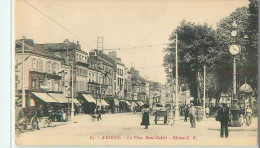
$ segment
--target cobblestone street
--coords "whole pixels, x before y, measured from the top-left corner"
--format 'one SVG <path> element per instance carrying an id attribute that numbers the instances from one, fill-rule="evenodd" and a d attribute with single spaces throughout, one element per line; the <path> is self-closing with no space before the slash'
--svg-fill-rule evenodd
<path id="1" fill-rule="evenodd" d="M 73 122 L 70 122 L 65 125 L 47 128 L 43 128 L 38 131 L 24 133 L 16 137 L 15 143 L 21 145 L 34 145 L 38 144 L 45 145 L 114 145 L 127 145 L 125 144 L 134 145 L 210 145 L 239 145 L 243 144 L 248 145 L 256 145 L 257 137 L 257 119 L 254 117 L 252 125 L 240 127 L 230 127 L 229 138 L 220 139 L 219 132 L 220 124 L 213 118 L 209 118 L 205 120 L 197 122 L 197 128 L 190 128 L 190 122 L 183 122 L 183 118 L 180 120 L 175 122 L 173 126 L 160 124 L 156 125 L 154 123 L 154 116 L 150 116 L 150 124 L 149 129 L 144 129 L 144 127 L 140 126 L 141 118 L 141 113 L 119 113 L 117 114 L 104 114 L 101 121 L 92 121 L 90 115 L 80 115 L 75 117 Z"/>

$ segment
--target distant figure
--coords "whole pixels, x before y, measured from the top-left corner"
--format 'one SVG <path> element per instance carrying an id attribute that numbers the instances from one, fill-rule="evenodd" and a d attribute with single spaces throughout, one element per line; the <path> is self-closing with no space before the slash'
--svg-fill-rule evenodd
<path id="1" fill-rule="evenodd" d="M 210 111 L 208 105 L 205 109 L 206 114 L 206 118 L 209 118 L 209 113 Z"/>
<path id="2" fill-rule="evenodd" d="M 223 107 L 219 109 L 216 119 L 216 121 L 219 121 L 221 123 L 220 136 L 221 137 L 223 138 L 224 137 L 224 133 L 226 138 L 228 137 L 228 123 L 230 119 L 229 114 L 229 107 L 228 109 L 227 104 L 223 104 Z"/>
<path id="3" fill-rule="evenodd" d="M 185 106 L 184 115 L 185 117 L 184 122 L 187 122 L 187 118 L 189 114 L 189 107 L 187 106 Z"/>
<path id="4" fill-rule="evenodd" d="M 150 126 L 149 117 L 149 105 L 148 104 L 144 104 L 143 109 L 143 113 L 141 125 L 144 125 L 146 127 L 143 129 L 148 129 L 149 124 Z"/>
<path id="5" fill-rule="evenodd" d="M 63 109 L 62 112 L 62 119 L 64 123 L 66 120 L 66 113 Z"/>
<path id="6" fill-rule="evenodd" d="M 192 103 L 191 103 L 189 111 L 190 120 L 191 126 L 191 128 L 196 128 L 196 120 L 195 122 L 196 118 L 196 109 L 193 105 Z"/>
<path id="7" fill-rule="evenodd" d="M 245 111 L 242 105 L 239 112 L 240 117 L 239 118 L 241 126 L 242 125 L 244 124 L 245 116 Z"/>
<path id="8" fill-rule="evenodd" d="M 246 112 L 246 122 L 248 126 L 252 123 L 251 122 L 252 110 L 249 106 L 248 104 L 245 112 Z"/>

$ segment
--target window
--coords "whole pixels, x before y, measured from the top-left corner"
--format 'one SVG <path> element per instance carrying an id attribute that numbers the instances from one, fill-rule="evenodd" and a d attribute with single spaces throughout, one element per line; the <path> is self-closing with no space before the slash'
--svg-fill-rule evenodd
<path id="1" fill-rule="evenodd" d="M 92 78 L 93 80 L 91 81 L 95 82 L 95 76 L 93 72 L 92 74 Z"/>
<path id="2" fill-rule="evenodd" d="M 42 72 L 43 72 L 43 61 L 41 60 L 39 60 L 39 71 Z"/>
<path id="3" fill-rule="evenodd" d="M 56 63 L 52 63 L 52 73 L 54 74 L 57 72 L 56 69 L 57 71 L 56 67 Z"/>
<path id="4" fill-rule="evenodd" d="M 40 89 L 43 85 L 43 80 L 40 80 L 39 83 L 39 87 Z"/>
<path id="5" fill-rule="evenodd" d="M 37 80 L 36 79 L 32 79 L 31 82 L 31 87 L 32 89 L 36 89 L 36 82 Z"/>
<path id="6" fill-rule="evenodd" d="M 32 70 L 35 71 L 37 70 L 36 62 L 37 64 L 37 62 L 35 58 L 33 59 L 32 60 Z"/>
<path id="7" fill-rule="evenodd" d="M 47 73 L 51 73 L 51 64 L 49 60 L 47 63 L 46 61 L 46 71 Z"/>
<path id="8" fill-rule="evenodd" d="M 91 75 L 92 75 L 89 71 L 89 80 L 91 83 L 92 79 Z"/>

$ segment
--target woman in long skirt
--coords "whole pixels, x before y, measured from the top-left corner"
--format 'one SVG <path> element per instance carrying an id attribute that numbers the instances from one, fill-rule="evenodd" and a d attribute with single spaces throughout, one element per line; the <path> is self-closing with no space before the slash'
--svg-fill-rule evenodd
<path id="1" fill-rule="evenodd" d="M 150 126 L 149 117 L 149 105 L 145 104 L 143 109 L 143 113 L 141 125 L 144 125 L 146 127 L 143 129 L 148 129 L 149 124 Z"/>

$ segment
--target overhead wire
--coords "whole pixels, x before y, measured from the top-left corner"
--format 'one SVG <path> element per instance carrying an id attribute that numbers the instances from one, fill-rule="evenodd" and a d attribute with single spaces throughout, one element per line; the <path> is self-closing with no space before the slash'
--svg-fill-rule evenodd
<path id="1" fill-rule="evenodd" d="M 88 45 L 85 41 L 81 40 L 80 38 L 67 28 L 57 21 L 49 16 L 45 13 L 33 5 L 29 3 L 25 0 L 23 0 L 26 4 L 30 6 L 39 12 L 46 17 L 54 22 L 59 26 L 68 32 L 80 41 L 91 49 L 94 49 L 92 47 Z"/>

